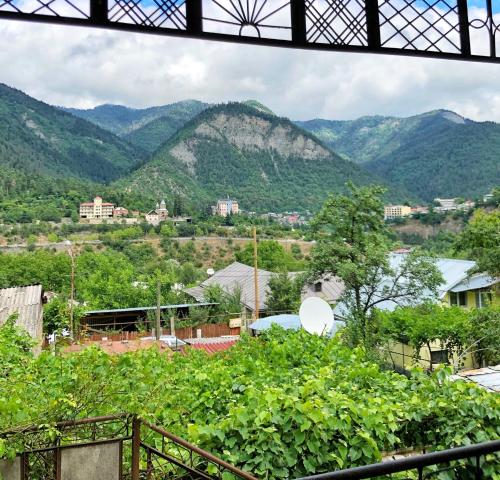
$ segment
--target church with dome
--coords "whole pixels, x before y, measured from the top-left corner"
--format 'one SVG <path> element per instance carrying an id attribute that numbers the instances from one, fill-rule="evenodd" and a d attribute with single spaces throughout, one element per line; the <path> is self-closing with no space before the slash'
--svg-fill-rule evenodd
<path id="1" fill-rule="evenodd" d="M 156 204 L 156 209 L 152 210 L 145 215 L 146 222 L 152 225 L 159 225 L 163 221 L 167 220 L 168 216 L 168 209 L 166 208 L 166 204 L 164 200 L 161 200 L 161 202 Z"/>

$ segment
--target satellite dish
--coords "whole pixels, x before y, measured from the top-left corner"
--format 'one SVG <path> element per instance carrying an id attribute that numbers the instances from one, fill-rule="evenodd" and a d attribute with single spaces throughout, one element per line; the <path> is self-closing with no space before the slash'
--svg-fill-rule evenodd
<path id="1" fill-rule="evenodd" d="M 215 272 L 213 268 L 208 268 L 206 272 L 208 276 L 213 276 Z"/>
<path id="2" fill-rule="evenodd" d="M 301 305 L 299 312 L 300 321 L 303 328 L 308 332 L 312 334 L 323 335 L 328 334 L 332 329 L 334 322 L 334 317 L 333 312 L 329 304 L 323 299 L 316 297 L 307 298 Z"/>

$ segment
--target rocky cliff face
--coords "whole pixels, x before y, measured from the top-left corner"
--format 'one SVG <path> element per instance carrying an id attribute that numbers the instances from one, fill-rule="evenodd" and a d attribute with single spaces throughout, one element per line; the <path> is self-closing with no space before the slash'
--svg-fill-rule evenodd
<path id="1" fill-rule="evenodd" d="M 213 202 L 220 196 L 231 195 L 238 199 L 244 209 L 274 211 L 316 209 L 329 192 L 342 189 L 348 179 L 364 183 L 369 181 L 368 175 L 359 167 L 337 156 L 311 134 L 299 128 L 291 122 L 245 104 L 229 104 L 211 108 L 203 112 L 183 128 L 154 154 L 152 160 L 132 175 L 128 181 L 141 188 L 152 189 L 155 194 L 168 197 L 170 190 L 181 191 L 188 201 L 194 190 L 209 202 Z M 171 182 L 175 178 L 176 188 Z"/>

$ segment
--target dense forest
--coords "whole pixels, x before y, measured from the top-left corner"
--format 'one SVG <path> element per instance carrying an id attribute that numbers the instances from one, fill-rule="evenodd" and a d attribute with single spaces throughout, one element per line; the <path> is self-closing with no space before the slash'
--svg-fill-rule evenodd
<path id="1" fill-rule="evenodd" d="M 350 121 L 335 121 L 319 119 L 295 123 L 313 133 L 335 151 L 344 157 L 361 164 L 368 170 L 412 193 L 416 197 L 430 202 L 437 197 L 480 197 L 500 182 L 499 156 L 500 146 L 500 125 L 492 122 L 474 122 L 449 111 L 438 110 L 407 118 L 372 116 Z"/>
<path id="2" fill-rule="evenodd" d="M 15 169 L 21 174 L 25 172 L 42 174 L 60 177 L 69 177 L 104 182 L 108 182 L 124 175 L 133 167 L 144 160 L 145 152 L 87 121 L 78 118 L 30 97 L 19 91 L 0 84 L 0 166 Z"/>
<path id="3" fill-rule="evenodd" d="M 154 154 L 152 160 L 121 182 L 125 187 L 142 188 L 146 191 L 158 192 L 162 191 L 179 192 L 192 197 L 195 191 L 198 198 L 202 195 L 206 198 L 233 196 L 239 200 L 242 208 L 256 211 L 315 210 L 331 191 L 343 190 L 348 179 L 362 184 L 374 180 L 363 169 L 335 155 L 312 135 L 294 126 L 290 121 L 243 104 L 234 103 L 209 108 L 193 119 Z M 399 192 L 391 191 L 390 196 L 405 196 Z"/>

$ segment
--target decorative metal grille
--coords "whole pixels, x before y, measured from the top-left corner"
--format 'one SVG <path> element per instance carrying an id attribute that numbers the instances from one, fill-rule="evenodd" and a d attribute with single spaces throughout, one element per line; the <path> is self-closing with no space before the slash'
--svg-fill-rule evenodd
<path id="1" fill-rule="evenodd" d="M 31 1 L 15 0 L 0 0 L 0 11 L 27 14 L 47 15 L 57 17 L 65 17 L 86 19 L 90 18 L 90 6 L 88 0 L 35 0 Z"/>
<path id="2" fill-rule="evenodd" d="M 366 27 L 366 17 L 364 1 L 358 0 L 306 0 L 306 32 L 307 40 L 312 43 L 324 43 L 342 45 L 355 45 L 366 46 L 368 43 Z"/>
<path id="3" fill-rule="evenodd" d="M 205 31 L 243 36 L 287 39 L 291 39 L 291 26 L 290 1 L 284 0 L 249 0 L 245 1 L 237 0 L 210 0 L 203 2 L 204 22 Z"/>
<path id="4" fill-rule="evenodd" d="M 395 54 L 500 63 L 500 0 L 0 0 L 0 18 L 71 25 L 104 27 L 109 29 L 157 33 L 210 40 L 227 40 L 238 43 L 324 50 Z"/>
<path id="5" fill-rule="evenodd" d="M 49 450 L 34 452 L 30 452 L 29 454 L 25 454 L 24 477 L 27 480 L 35 479 L 44 480 L 57 480 L 56 453 L 56 449 Z"/>
<path id="6" fill-rule="evenodd" d="M 459 53 L 461 49 L 457 0 L 380 0 L 379 7 L 381 38 L 382 46 L 403 49 L 410 49 L 422 51 L 430 51 Z"/>
<path id="7" fill-rule="evenodd" d="M 109 9 L 108 18 L 110 22 L 126 23 L 144 26 L 155 27 L 168 28 L 184 30 L 187 26 L 185 0 L 109 0 Z"/>
<path id="8" fill-rule="evenodd" d="M 495 14 L 493 0 L 482 0 L 481 2 L 475 1 L 470 1 L 469 4 L 471 35 L 471 44 L 472 52 L 481 55 L 488 55 L 492 57 L 496 57 L 500 51 L 500 12 Z"/>

